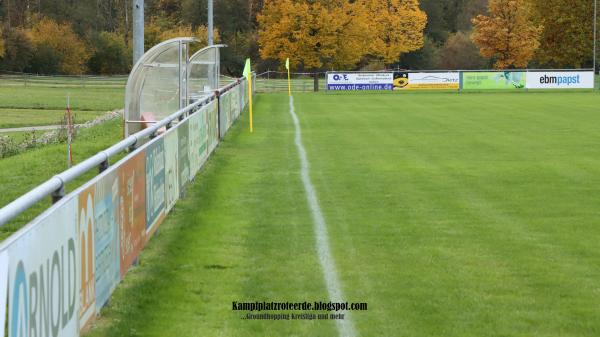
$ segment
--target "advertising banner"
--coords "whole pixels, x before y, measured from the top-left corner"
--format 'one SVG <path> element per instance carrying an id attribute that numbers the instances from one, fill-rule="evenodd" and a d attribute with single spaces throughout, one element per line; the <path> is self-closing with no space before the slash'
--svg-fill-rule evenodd
<path id="1" fill-rule="evenodd" d="M 571 72 L 527 72 L 527 88 L 534 89 L 594 89 L 594 71 L 573 71 Z"/>
<path id="2" fill-rule="evenodd" d="M 343 91 L 352 90 L 393 90 L 393 73 L 385 73 L 376 72 L 372 73 L 328 73 L 327 84 L 327 90 L 333 90 Z"/>
<path id="3" fill-rule="evenodd" d="M 112 292 L 120 280 L 120 256 L 119 237 L 120 201 L 118 168 L 115 168 L 101 178 L 95 185 L 94 210 L 94 226 L 95 286 L 96 291 L 95 296 L 96 312 L 99 312 L 102 307 L 106 304 Z"/>
<path id="4" fill-rule="evenodd" d="M 189 150 L 188 148 L 189 144 L 189 119 L 177 126 L 178 132 L 178 170 L 179 192 L 184 191 L 185 186 L 188 182 L 190 178 L 190 173 Z"/>
<path id="5" fill-rule="evenodd" d="M 52 336 L 73 337 L 78 336 L 79 286 L 79 265 L 77 230 L 77 195 L 62 200 L 29 224 L 32 226 L 7 248 L 9 257 L 9 313 L 8 336 L 15 337 L 37 336 L 48 337 Z"/>
<path id="6" fill-rule="evenodd" d="M 166 194 L 165 209 L 167 213 L 172 209 L 179 197 L 179 189 L 178 176 L 179 172 L 178 167 L 178 128 L 175 128 L 168 131 L 164 137 L 165 153 L 165 180 Z"/>
<path id="7" fill-rule="evenodd" d="M 214 101 L 209 104 L 208 109 L 208 154 L 212 153 L 217 144 L 219 140 L 218 129 L 218 120 L 217 116 L 218 112 L 217 102 Z"/>
<path id="8" fill-rule="evenodd" d="M 394 90 L 421 89 L 450 89 L 457 90 L 459 89 L 460 75 L 458 72 L 425 73 L 402 72 L 394 72 Z"/>
<path id="9" fill-rule="evenodd" d="M 208 112 L 212 109 L 210 105 L 200 110 L 202 111 L 197 112 L 200 116 L 200 143 L 199 147 L 200 163 L 200 168 L 208 157 Z M 215 104 L 214 102 L 210 104 Z"/>
<path id="10" fill-rule="evenodd" d="M 228 128 L 230 119 L 229 117 L 230 113 L 229 114 L 230 106 L 230 97 L 231 97 L 229 92 L 226 92 L 226 93 L 220 96 L 219 99 L 219 116 L 220 120 L 221 134 L 225 134 Z"/>
<path id="11" fill-rule="evenodd" d="M 232 125 L 234 121 L 238 118 L 240 110 L 240 102 L 239 93 L 237 88 L 235 88 L 231 90 L 231 117 L 230 126 Z"/>
<path id="12" fill-rule="evenodd" d="M 244 107 L 249 103 L 248 88 L 247 86 L 248 84 L 247 80 L 243 81 L 242 81 L 240 85 L 240 89 L 243 96 L 243 103 Z"/>
<path id="13" fill-rule="evenodd" d="M 59 201 L 13 236 L 14 240 L 0 254 L 0 337 L 7 332 L 10 337 L 47 336 L 75 337 L 93 321 L 97 313 L 107 302 L 116 286 L 137 258 L 145 243 L 179 198 L 179 191 L 199 170 L 219 141 L 218 132 L 218 104 L 216 100 L 194 113 L 190 118 L 160 137 L 145 145 Z M 228 93 L 228 109 L 224 111 L 229 125 L 236 119 L 247 96 L 241 85 Z"/>
<path id="14" fill-rule="evenodd" d="M 201 116 L 200 111 L 197 111 L 189 117 L 189 143 L 188 147 L 189 155 L 188 153 L 190 164 L 190 181 L 196 174 L 200 168 L 200 151 L 199 153 L 200 145 L 200 130 Z"/>
<path id="15" fill-rule="evenodd" d="M 243 81 L 242 84 L 238 86 L 239 94 L 238 92 L 240 104 L 239 107 L 241 108 L 239 109 L 238 116 L 241 115 L 241 114 L 244 109 L 246 105 L 245 99 L 245 95 Z"/>
<path id="16" fill-rule="evenodd" d="M 121 201 L 120 228 L 120 237 L 121 277 L 123 277 L 129 268 L 135 261 L 145 241 L 146 224 L 145 195 L 145 151 L 140 151 L 118 167 L 119 183 L 119 197 Z"/>
<path id="17" fill-rule="evenodd" d="M 516 72 L 506 71 L 504 72 L 467 72 L 463 73 L 463 89 L 467 90 L 472 89 L 476 90 L 481 89 L 508 90 L 521 90 L 525 88 L 526 82 L 526 77 L 525 72 Z"/>
<path id="18" fill-rule="evenodd" d="M 233 96 L 233 91 L 230 90 L 226 95 L 227 95 L 226 101 L 227 107 L 225 110 L 227 117 L 227 122 L 225 125 L 225 129 L 223 133 L 221 134 L 226 134 L 233 122 L 233 115 L 232 111 L 233 105 L 232 107 L 233 101 L 232 102 Z"/>
<path id="19" fill-rule="evenodd" d="M 8 257 L 8 253 L 5 249 L 5 251 L 0 252 L 0 327 L 2 327 L 0 330 L 0 337 L 4 337 L 5 327 L 6 322 L 5 321 L 6 315 L 8 276 L 8 266 L 9 262 Z"/>
<path id="20" fill-rule="evenodd" d="M 149 144 L 145 151 L 146 155 L 146 162 L 145 166 L 146 172 L 146 237 L 148 241 L 164 217 L 165 201 L 166 196 L 165 185 L 165 147 L 163 138 L 158 138 Z"/>
<path id="21" fill-rule="evenodd" d="M 79 274 L 80 278 L 79 321 L 80 327 L 84 330 L 94 317 L 96 312 L 95 295 L 96 297 L 95 286 L 94 245 L 94 231 L 95 227 L 94 208 L 95 186 L 93 184 L 79 193 L 78 198 L 78 209 L 77 213 L 78 235 L 79 240 L 78 244 L 80 261 Z"/>

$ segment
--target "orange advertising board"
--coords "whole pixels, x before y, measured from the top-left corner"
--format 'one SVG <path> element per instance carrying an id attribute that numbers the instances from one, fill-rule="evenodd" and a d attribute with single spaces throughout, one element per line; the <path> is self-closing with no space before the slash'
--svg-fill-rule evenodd
<path id="1" fill-rule="evenodd" d="M 144 245 L 146 228 L 145 192 L 145 151 L 140 151 L 135 155 L 121 165 L 118 170 L 120 187 L 119 189 L 120 207 L 121 206 L 119 223 L 120 227 L 120 245 L 121 267 L 121 276 L 125 275 L 130 266 L 134 263 Z"/>

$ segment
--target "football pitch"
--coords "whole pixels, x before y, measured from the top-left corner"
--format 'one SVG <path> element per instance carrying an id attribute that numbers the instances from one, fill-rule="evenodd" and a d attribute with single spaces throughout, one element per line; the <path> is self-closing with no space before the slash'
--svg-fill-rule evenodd
<path id="1" fill-rule="evenodd" d="M 321 94 L 294 94 L 294 110 L 299 119 L 310 179 L 326 228 L 326 240 L 339 289 L 347 302 L 368 304 L 368 310 L 346 312 L 357 336 L 598 336 L 600 330 L 600 94 L 589 92 L 546 92 L 514 94 L 493 93 Z M 232 302 L 329 302 L 328 284 L 313 210 L 307 199 L 288 94 L 260 94 L 255 97 L 253 134 L 248 131 L 248 113 L 244 113 L 153 239 L 141 255 L 140 265 L 129 272 L 87 336 L 339 336 L 335 320 L 274 320 L 246 319 L 246 312 L 232 310 Z M 272 312 L 300 314 L 304 311 Z"/>

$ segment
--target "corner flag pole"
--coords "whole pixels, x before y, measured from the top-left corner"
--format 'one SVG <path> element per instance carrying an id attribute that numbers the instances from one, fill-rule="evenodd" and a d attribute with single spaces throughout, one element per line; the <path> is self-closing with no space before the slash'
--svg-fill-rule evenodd
<path id="1" fill-rule="evenodd" d="M 249 83 L 248 87 L 249 103 L 249 111 L 250 127 L 250 131 L 252 134 L 253 130 L 253 112 L 252 93 L 252 79 L 251 74 L 248 78 L 248 83 Z"/>
<path id="2" fill-rule="evenodd" d="M 290 73 L 289 62 L 289 58 L 286 59 L 286 63 L 285 65 L 287 70 L 288 80 L 288 93 L 290 97 L 291 95 L 291 84 Z"/>
<path id="3" fill-rule="evenodd" d="M 252 134 L 253 130 L 253 117 L 252 96 L 252 81 L 251 66 L 251 62 L 249 58 L 246 61 L 245 66 L 243 72 L 243 76 L 247 78 L 248 83 L 248 87 L 249 107 L 250 131 Z"/>

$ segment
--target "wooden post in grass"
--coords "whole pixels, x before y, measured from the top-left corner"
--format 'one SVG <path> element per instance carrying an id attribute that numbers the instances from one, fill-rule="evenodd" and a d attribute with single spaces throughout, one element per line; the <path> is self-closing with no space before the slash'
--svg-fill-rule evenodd
<path id="1" fill-rule="evenodd" d="M 67 165 L 69 169 L 72 165 L 72 123 L 73 125 L 72 115 L 70 107 L 70 97 L 68 94 L 67 97 L 66 121 L 67 127 L 66 125 L 67 137 Z"/>

